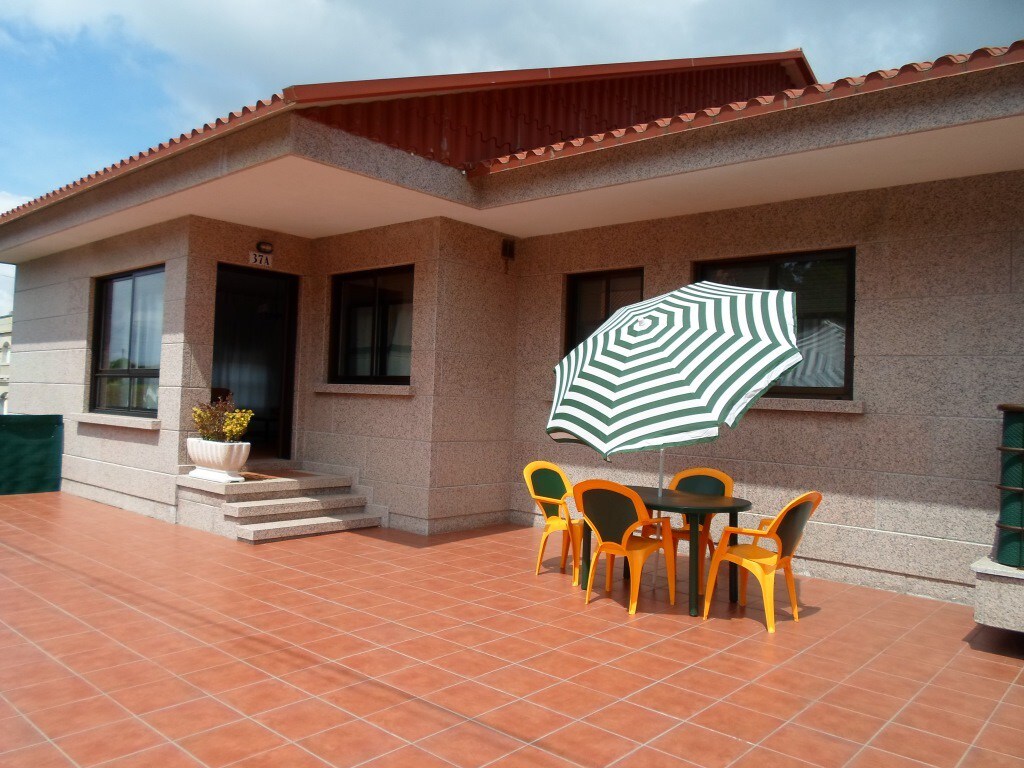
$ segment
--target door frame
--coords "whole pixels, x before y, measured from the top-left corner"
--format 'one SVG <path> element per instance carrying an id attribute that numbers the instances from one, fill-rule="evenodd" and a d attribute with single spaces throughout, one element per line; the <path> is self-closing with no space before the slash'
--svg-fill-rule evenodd
<path id="1" fill-rule="evenodd" d="M 220 276 L 222 272 L 248 274 L 257 274 L 279 280 L 285 288 L 285 294 L 288 305 L 285 314 L 285 345 L 282 372 L 280 411 L 276 459 L 291 460 L 293 452 L 292 447 L 294 431 L 295 387 L 297 344 L 299 287 L 300 277 L 295 274 L 262 268 L 257 268 L 225 262 L 217 262 L 217 285 L 214 292 L 214 339 L 216 335 L 217 314 L 216 307 L 216 289 L 220 284 Z M 214 349 L 214 367 L 216 358 L 216 349 Z M 213 373 L 211 368 L 211 383 Z"/>

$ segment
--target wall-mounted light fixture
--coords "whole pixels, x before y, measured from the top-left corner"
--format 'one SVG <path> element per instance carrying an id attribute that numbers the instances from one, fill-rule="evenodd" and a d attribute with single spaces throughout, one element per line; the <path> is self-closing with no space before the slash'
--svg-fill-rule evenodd
<path id="1" fill-rule="evenodd" d="M 268 254 L 272 254 L 274 249 L 273 244 L 267 241 L 259 241 L 256 245 L 256 249 L 259 253 Z"/>

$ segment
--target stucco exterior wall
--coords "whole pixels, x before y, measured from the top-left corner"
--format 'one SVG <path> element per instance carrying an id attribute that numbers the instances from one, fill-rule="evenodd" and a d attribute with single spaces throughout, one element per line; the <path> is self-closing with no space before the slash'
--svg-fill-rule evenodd
<path id="1" fill-rule="evenodd" d="M 1017 331 L 1024 313 L 1024 175 L 1020 172 L 834 196 L 523 240 L 515 263 L 518 280 L 514 466 L 539 458 L 560 462 L 573 481 L 595 476 L 644 483 L 656 482 L 657 453 L 629 455 L 606 464 L 587 448 L 554 444 L 544 434 L 553 383 L 552 369 L 561 354 L 566 273 L 643 266 L 646 296 L 657 295 L 691 281 L 695 261 L 855 246 L 856 278 L 854 400 L 863 403 L 863 413 L 816 413 L 799 410 L 754 410 L 715 443 L 666 451 L 666 473 L 704 463 L 727 471 L 737 480 L 737 494 L 752 500 L 757 514 L 772 515 L 800 491 L 821 490 L 825 499 L 801 546 L 803 572 L 947 598 L 967 599 L 971 562 L 990 551 L 997 509 L 999 417 L 995 404 L 1024 400 L 1024 337 Z M 522 485 L 513 478 L 514 519 L 531 520 L 534 509 Z"/>

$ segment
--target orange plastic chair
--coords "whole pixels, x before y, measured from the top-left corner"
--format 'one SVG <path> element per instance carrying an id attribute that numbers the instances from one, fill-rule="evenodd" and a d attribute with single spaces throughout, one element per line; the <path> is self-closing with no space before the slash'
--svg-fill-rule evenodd
<path id="1" fill-rule="evenodd" d="M 704 606 L 703 619 L 708 619 L 713 590 L 719 567 L 724 562 L 734 563 L 741 567 L 739 605 L 746 605 L 747 574 L 752 572 L 761 585 L 768 632 L 775 633 L 774 600 L 775 575 L 777 570 L 783 570 L 786 578 L 793 614 L 794 622 L 799 620 L 796 590 L 792 567 L 792 557 L 802 538 L 806 524 L 822 500 L 820 492 L 813 491 L 804 494 L 789 502 L 775 518 L 762 519 L 757 529 L 726 527 L 712 559 Z M 732 534 L 754 537 L 754 544 L 726 544 Z M 756 543 L 765 539 L 773 541 L 776 547 L 775 552 Z"/>
<path id="2" fill-rule="evenodd" d="M 571 545 L 573 561 L 573 585 L 578 587 L 580 572 L 580 547 L 583 529 L 583 520 L 571 518 L 566 499 L 573 494 L 573 488 L 562 469 L 554 464 L 542 461 L 536 461 L 527 465 L 522 472 L 530 494 L 545 517 L 544 531 L 542 535 L 537 560 L 536 573 L 539 574 L 548 537 L 556 531 L 563 531 L 560 571 L 565 572 L 568 553 Z"/>
<path id="3" fill-rule="evenodd" d="M 677 490 L 708 495 L 731 497 L 733 495 L 734 481 L 728 474 L 712 468 L 698 467 L 680 471 L 671 480 L 668 487 Z M 710 514 L 705 516 L 698 532 L 699 540 L 698 548 L 699 554 L 699 585 L 698 589 L 700 594 L 704 594 L 706 578 L 705 573 L 705 552 L 713 556 L 715 551 L 715 545 L 710 536 L 710 525 L 714 515 Z M 684 518 L 683 528 L 672 528 L 673 543 L 678 553 L 678 541 L 690 539 L 691 532 Z"/>
<path id="4" fill-rule="evenodd" d="M 601 480 L 589 480 L 575 485 L 574 492 L 576 506 L 597 538 L 598 545 L 593 553 L 587 586 L 586 603 L 590 602 L 597 562 L 603 552 L 607 558 L 606 591 L 611 592 L 613 571 L 616 555 L 625 557 L 630 567 L 630 595 L 628 613 L 635 615 L 643 566 L 650 555 L 660 549 L 665 553 L 670 601 L 675 604 L 675 555 L 672 543 L 670 518 L 665 517 L 651 518 L 640 496 L 627 487 L 613 482 Z M 650 526 L 661 526 L 662 538 L 655 539 L 635 534 Z"/>

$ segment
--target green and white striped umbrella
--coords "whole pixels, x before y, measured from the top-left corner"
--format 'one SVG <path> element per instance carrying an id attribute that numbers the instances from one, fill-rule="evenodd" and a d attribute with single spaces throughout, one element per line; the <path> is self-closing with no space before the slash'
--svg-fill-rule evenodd
<path id="1" fill-rule="evenodd" d="M 788 291 L 747 289 L 702 281 L 620 309 L 555 367 L 556 387 L 547 432 L 555 441 L 585 443 L 606 458 L 614 454 L 698 443 L 717 438 L 721 423 L 732 427 L 747 410 L 784 372 L 801 361 L 795 335 L 795 295 Z"/>

